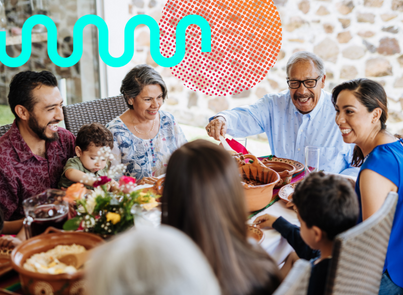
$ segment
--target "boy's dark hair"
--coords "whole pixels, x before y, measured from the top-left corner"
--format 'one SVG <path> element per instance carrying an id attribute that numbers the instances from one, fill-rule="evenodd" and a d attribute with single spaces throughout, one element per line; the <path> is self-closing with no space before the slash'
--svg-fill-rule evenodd
<path id="1" fill-rule="evenodd" d="M 93 123 L 91 124 L 86 124 L 82 126 L 78 132 L 76 139 L 76 146 L 80 147 L 81 151 L 86 151 L 89 145 L 92 144 L 98 147 L 107 146 L 113 149 L 113 135 L 106 127 L 99 123 Z"/>
<path id="2" fill-rule="evenodd" d="M 21 105 L 25 107 L 29 111 L 27 112 L 32 112 L 34 107 L 37 102 L 32 95 L 32 90 L 39 86 L 44 85 L 52 87 L 57 87 L 58 83 L 56 78 L 51 72 L 47 71 L 38 72 L 32 71 L 25 71 L 17 74 L 13 77 L 10 86 L 8 97 L 8 101 L 12 112 L 17 120 L 20 119 L 15 112 L 15 108 L 17 105 Z"/>
<path id="3" fill-rule="evenodd" d="M 308 228 L 316 226 L 325 232 L 329 240 L 333 240 L 336 235 L 349 229 L 354 226 L 357 222 L 359 211 L 357 196 L 351 183 L 346 179 L 337 175 L 325 174 L 322 172 L 313 172 L 304 180 L 296 186 L 293 196 L 293 201 L 298 210 L 300 217 L 306 224 Z"/>

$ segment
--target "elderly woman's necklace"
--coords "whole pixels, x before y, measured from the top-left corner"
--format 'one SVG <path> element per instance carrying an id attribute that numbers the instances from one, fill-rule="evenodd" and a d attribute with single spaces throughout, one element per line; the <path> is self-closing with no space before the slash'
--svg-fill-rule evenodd
<path id="1" fill-rule="evenodd" d="M 132 124 L 133 122 L 133 127 L 137 133 L 142 134 L 144 133 L 142 132 L 140 132 L 136 127 L 134 124 L 134 119 L 133 117 Z M 153 121 L 152 127 L 149 132 L 151 132 L 154 128 L 155 122 L 155 118 Z"/>

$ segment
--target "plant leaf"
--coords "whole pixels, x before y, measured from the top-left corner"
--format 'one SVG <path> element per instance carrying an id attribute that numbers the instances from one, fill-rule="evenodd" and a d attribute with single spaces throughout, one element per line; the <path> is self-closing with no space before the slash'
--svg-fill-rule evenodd
<path id="1" fill-rule="evenodd" d="M 80 216 L 76 216 L 78 217 L 75 217 L 66 221 L 63 226 L 63 230 L 77 230 L 79 227 L 82 220 L 82 217 Z"/>

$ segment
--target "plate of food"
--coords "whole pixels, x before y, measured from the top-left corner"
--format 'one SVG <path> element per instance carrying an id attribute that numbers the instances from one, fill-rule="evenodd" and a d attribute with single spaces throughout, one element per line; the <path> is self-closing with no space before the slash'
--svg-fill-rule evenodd
<path id="1" fill-rule="evenodd" d="M 259 228 L 255 226 L 248 225 L 247 237 L 256 240 L 260 245 L 264 239 L 264 235 L 263 231 Z"/>
<path id="2" fill-rule="evenodd" d="M 0 276 L 1 276 L 8 272 L 12 270 L 11 262 L 10 258 L 11 250 L 7 249 L 0 249 Z"/>

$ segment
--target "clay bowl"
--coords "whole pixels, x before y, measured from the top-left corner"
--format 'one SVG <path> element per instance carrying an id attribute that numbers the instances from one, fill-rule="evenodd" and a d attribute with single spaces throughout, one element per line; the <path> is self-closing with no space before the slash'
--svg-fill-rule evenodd
<path id="1" fill-rule="evenodd" d="M 274 186 L 280 181 L 280 177 L 277 172 L 260 164 L 260 162 L 255 156 L 251 155 L 245 155 L 245 158 L 253 159 L 253 163 L 244 165 L 238 168 L 239 170 L 243 178 L 243 179 L 254 180 L 264 183 L 261 185 L 250 185 L 244 182 L 242 182 L 244 188 L 247 208 L 249 212 L 257 211 L 263 208 L 269 204 L 272 198 Z"/>
<path id="2" fill-rule="evenodd" d="M 296 170 L 295 166 L 292 165 L 287 163 L 270 161 L 265 164 L 265 166 L 271 169 L 272 169 L 278 173 L 281 179 L 279 183 L 274 186 L 278 188 L 290 183 L 292 178 L 292 176 L 295 172 Z"/>
<path id="3" fill-rule="evenodd" d="M 37 253 L 44 252 L 54 248 L 58 245 L 69 245 L 76 244 L 84 246 L 87 250 L 91 249 L 104 242 L 102 238 L 94 234 L 79 232 L 62 232 L 56 229 L 49 227 L 45 233 L 25 241 L 15 248 L 11 255 L 11 265 L 19 274 L 22 289 L 25 294 L 39 295 L 42 294 L 84 294 L 84 271 L 80 270 L 73 274 L 61 274 L 55 275 L 38 273 L 29 271 L 23 268 L 25 261 L 33 255 Z"/>
<path id="4" fill-rule="evenodd" d="M 253 238 L 255 240 L 260 244 L 264 239 L 264 234 L 262 230 L 254 226 L 248 226 L 247 237 L 249 238 Z"/>
<path id="5" fill-rule="evenodd" d="M 287 204 L 292 201 L 292 196 L 294 192 L 295 187 L 297 183 L 293 183 L 291 184 L 290 184 L 283 186 L 280 190 L 278 194 L 279 198 L 285 202 Z"/>

